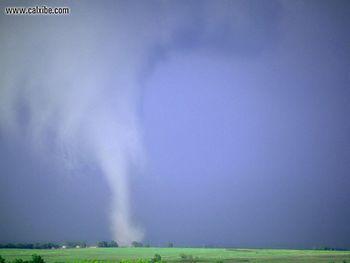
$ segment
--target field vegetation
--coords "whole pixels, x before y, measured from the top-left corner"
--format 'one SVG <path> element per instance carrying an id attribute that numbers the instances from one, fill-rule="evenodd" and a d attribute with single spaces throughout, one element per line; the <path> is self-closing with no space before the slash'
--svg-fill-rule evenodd
<path id="1" fill-rule="evenodd" d="M 0 249 L 0 253 L 3 261 L 1 263 L 61 263 L 65 262 L 78 263 L 97 263 L 120 262 L 124 263 L 131 262 L 143 263 L 166 262 L 197 262 L 232 263 L 245 262 L 258 263 L 256 262 L 288 263 L 292 262 L 313 263 L 319 262 L 324 263 L 350 263 L 350 251 L 303 250 L 271 249 L 235 249 L 213 248 L 156 248 L 152 247 L 148 248 L 144 247 L 120 247 L 118 248 L 96 248 L 74 249 L 47 249 L 43 250 L 31 249 Z M 40 255 L 40 259 L 36 256 L 31 255 Z M 39 262 L 33 260 L 43 260 Z"/>

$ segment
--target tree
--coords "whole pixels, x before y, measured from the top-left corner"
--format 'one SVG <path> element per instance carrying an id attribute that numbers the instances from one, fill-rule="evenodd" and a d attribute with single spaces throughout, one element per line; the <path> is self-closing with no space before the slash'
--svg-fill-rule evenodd
<path id="1" fill-rule="evenodd" d="M 80 242 L 80 247 L 82 248 L 86 248 L 87 246 L 88 245 L 84 242 Z"/>
<path id="2" fill-rule="evenodd" d="M 113 240 L 109 242 L 108 247 L 119 247 L 118 243 L 115 241 Z"/>
<path id="3" fill-rule="evenodd" d="M 3 256 L 0 255 L 0 263 L 5 263 L 5 259 L 1 257 Z"/>
<path id="4" fill-rule="evenodd" d="M 169 242 L 168 245 L 169 248 L 171 248 L 175 245 L 171 242 Z"/>
<path id="5" fill-rule="evenodd" d="M 104 241 L 99 241 L 97 245 L 99 247 L 108 247 L 108 242 Z"/>
<path id="6" fill-rule="evenodd" d="M 41 256 L 34 254 L 32 256 L 32 261 L 30 262 L 35 263 L 45 263 L 45 262 L 42 258 Z"/>
<path id="7" fill-rule="evenodd" d="M 152 263 L 159 262 L 161 262 L 161 256 L 159 254 L 155 254 L 153 258 L 151 260 Z"/>
<path id="8" fill-rule="evenodd" d="M 132 244 L 133 247 L 143 247 L 143 246 L 142 242 L 133 241 Z"/>

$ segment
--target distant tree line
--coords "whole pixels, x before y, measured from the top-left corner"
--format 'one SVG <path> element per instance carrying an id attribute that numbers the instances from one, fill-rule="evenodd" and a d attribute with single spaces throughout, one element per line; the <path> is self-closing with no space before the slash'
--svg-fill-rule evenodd
<path id="1" fill-rule="evenodd" d="M 68 241 L 64 243 L 64 246 L 67 248 L 86 248 L 87 246 L 88 245 L 84 242 L 74 241 Z"/>
<path id="2" fill-rule="evenodd" d="M 134 247 L 143 247 L 143 243 L 142 242 L 134 241 L 133 241 L 131 245 Z"/>
<path id="3" fill-rule="evenodd" d="M 134 241 L 131 244 L 132 247 L 150 247 L 150 244 L 149 243 L 143 244 L 142 242 Z M 170 248 L 174 247 L 174 243 L 170 242 L 165 245 Z"/>
<path id="4" fill-rule="evenodd" d="M 334 251 L 346 251 L 349 249 L 341 248 L 331 247 L 324 245 L 316 247 L 315 246 L 314 250 L 319 250 Z"/>
<path id="5" fill-rule="evenodd" d="M 39 243 L 14 243 L 0 244 L 0 248 L 13 249 L 47 249 L 68 248 L 86 248 L 87 246 L 88 245 L 84 242 L 76 241 L 68 241 L 60 244 L 51 242 Z M 112 240 L 110 241 L 100 241 L 97 243 L 97 247 L 106 248 L 114 248 L 119 247 L 118 243 L 116 241 Z M 150 247 L 150 243 L 143 244 L 142 242 L 134 241 L 131 244 L 132 247 Z M 167 247 L 174 247 L 174 245 L 171 241 L 167 245 Z"/>
<path id="6" fill-rule="evenodd" d="M 59 244 L 50 242 L 42 243 L 14 243 L 0 244 L 0 248 L 21 249 L 56 249 L 61 247 L 68 248 L 75 248 L 79 247 L 80 248 L 84 248 L 88 245 L 84 242 L 70 241 L 63 243 L 63 246 Z"/>
<path id="7" fill-rule="evenodd" d="M 113 240 L 109 242 L 107 241 L 99 241 L 97 244 L 98 247 L 119 247 L 118 243 L 115 241 Z"/>
<path id="8" fill-rule="evenodd" d="M 24 249 L 51 249 L 58 248 L 61 246 L 55 243 L 47 242 L 49 243 L 14 243 L 0 244 L 0 248 L 7 248 Z"/>

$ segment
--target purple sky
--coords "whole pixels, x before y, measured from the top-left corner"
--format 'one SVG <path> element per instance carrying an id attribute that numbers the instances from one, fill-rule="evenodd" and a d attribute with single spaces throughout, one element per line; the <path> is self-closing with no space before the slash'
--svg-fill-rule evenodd
<path id="1" fill-rule="evenodd" d="M 165 245 L 170 241 L 179 246 L 213 246 L 310 248 L 323 245 L 350 249 L 350 32 L 350 1 L 216 1 L 104 1 L 100 3 L 50 2 L 50 6 L 70 6 L 70 16 L 0 16 L 0 69 L 0 242 L 53 241 L 81 240 L 91 242 L 114 238 L 121 242 L 139 239 L 154 245 Z M 0 8 L 24 4 L 4 1 Z"/>

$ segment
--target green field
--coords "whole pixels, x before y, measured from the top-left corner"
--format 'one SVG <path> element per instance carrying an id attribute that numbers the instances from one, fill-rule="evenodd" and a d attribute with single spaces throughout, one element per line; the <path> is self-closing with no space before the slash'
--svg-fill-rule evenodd
<path id="1" fill-rule="evenodd" d="M 118 262 L 122 259 L 151 259 L 156 253 L 161 255 L 162 259 L 168 262 L 216 262 L 220 261 L 225 262 L 279 262 L 283 263 L 292 262 L 337 262 L 341 263 L 345 262 L 350 263 L 350 251 L 329 251 L 307 250 L 264 249 L 224 249 L 192 248 L 87 248 L 83 249 L 60 249 L 46 250 L 24 249 L 0 249 L 0 254 L 8 262 L 18 258 L 26 260 L 30 259 L 32 254 L 40 254 L 47 263 L 59 262 L 96 261 Z M 185 260 L 181 259 L 181 254 L 191 255 L 194 260 Z"/>

